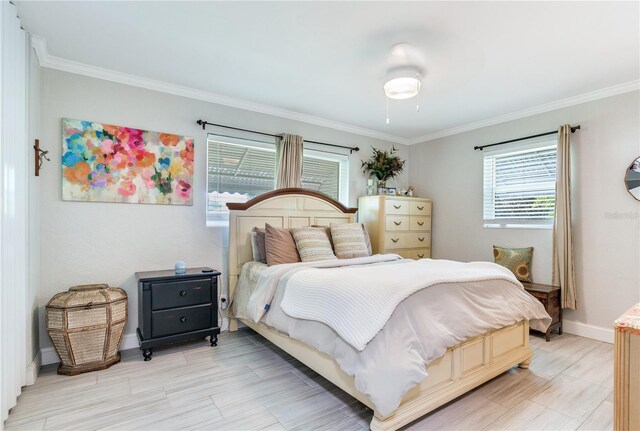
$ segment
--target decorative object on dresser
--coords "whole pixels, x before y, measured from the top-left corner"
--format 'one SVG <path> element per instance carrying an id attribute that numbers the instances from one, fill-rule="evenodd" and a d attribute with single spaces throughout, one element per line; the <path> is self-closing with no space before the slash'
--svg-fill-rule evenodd
<path id="1" fill-rule="evenodd" d="M 364 174 L 377 177 L 378 183 L 378 194 L 388 194 L 386 187 L 386 180 L 393 178 L 402 172 L 406 161 L 401 160 L 399 156 L 395 154 L 398 151 L 393 146 L 391 150 L 379 150 L 372 146 L 373 153 L 367 161 L 361 161 L 361 165 Z"/>
<path id="2" fill-rule="evenodd" d="M 396 253 L 405 258 L 418 259 L 431 257 L 431 215 L 432 203 L 430 199 L 405 197 L 381 196 L 368 196 L 359 198 L 358 218 L 359 222 L 363 223 L 370 235 L 373 253 Z"/>
<path id="3" fill-rule="evenodd" d="M 119 288 L 112 288 L 105 284 L 75 286 L 64 292 L 56 294 L 46 305 L 46 320 L 48 333 L 61 360 L 57 373 L 67 375 L 75 375 L 86 372 L 105 369 L 120 361 L 119 347 L 127 319 L 127 293 Z"/>
<path id="4" fill-rule="evenodd" d="M 562 308 L 560 305 L 560 288 L 556 286 L 552 286 L 543 284 L 523 282 L 523 285 L 526 291 L 540 301 L 544 305 L 547 312 L 551 317 L 552 321 L 545 334 L 545 338 L 547 342 L 550 341 L 550 335 L 553 330 L 558 329 L 558 334 L 562 335 Z"/>
<path id="5" fill-rule="evenodd" d="M 634 306 L 614 322 L 615 331 L 614 364 L 614 431 L 625 431 L 640 430 L 640 303 Z"/>
<path id="6" fill-rule="evenodd" d="M 218 271 L 207 267 L 202 268 L 187 268 L 184 275 L 176 275 L 174 270 L 136 272 L 138 284 L 138 324 L 137 335 L 145 361 L 151 360 L 153 348 L 182 341 L 210 336 L 211 346 L 217 346 L 217 335 L 219 334 L 217 302 L 218 294 Z"/>

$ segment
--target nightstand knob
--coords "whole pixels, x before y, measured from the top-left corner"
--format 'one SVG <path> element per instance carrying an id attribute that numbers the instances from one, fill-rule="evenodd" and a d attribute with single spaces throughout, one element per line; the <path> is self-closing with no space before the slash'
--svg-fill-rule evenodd
<path id="1" fill-rule="evenodd" d="M 397 239 L 391 238 L 392 242 L 397 243 L 399 239 L 398 237 Z"/>
<path id="2" fill-rule="evenodd" d="M 420 242 L 423 242 L 425 239 L 425 237 L 421 237 L 423 238 L 418 238 Z"/>
<path id="3" fill-rule="evenodd" d="M 180 322 L 185 323 L 187 319 L 186 320 L 186 316 L 185 318 L 184 316 L 180 318 Z"/>
<path id="4" fill-rule="evenodd" d="M 424 224 L 424 222 L 418 222 L 416 223 L 420 226 L 423 226 Z"/>
<path id="5" fill-rule="evenodd" d="M 424 206 L 420 207 L 422 206 L 417 206 L 417 208 L 420 212 L 421 211 L 424 209 Z"/>
<path id="6" fill-rule="evenodd" d="M 186 296 L 187 292 L 184 290 L 179 292 L 180 296 Z"/>
<path id="7" fill-rule="evenodd" d="M 419 258 L 423 258 L 424 256 L 424 254 L 419 254 L 417 255 Z"/>
<path id="8" fill-rule="evenodd" d="M 395 205 L 394 203 L 393 207 L 396 209 L 400 209 L 401 207 L 401 205 Z"/>
<path id="9" fill-rule="evenodd" d="M 394 224 L 397 226 L 401 225 L 402 222 L 400 221 L 394 221 Z"/>

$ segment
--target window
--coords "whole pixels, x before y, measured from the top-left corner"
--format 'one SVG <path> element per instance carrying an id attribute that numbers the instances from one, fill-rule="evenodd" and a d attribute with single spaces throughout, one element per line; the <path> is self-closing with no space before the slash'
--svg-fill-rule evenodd
<path id="1" fill-rule="evenodd" d="M 484 227 L 550 227 L 553 223 L 555 207 L 556 153 L 556 143 L 548 141 L 505 151 L 487 152 L 484 156 Z"/>
<path id="2" fill-rule="evenodd" d="M 263 193 L 274 190 L 276 169 L 275 148 L 274 143 L 212 135 L 208 135 L 207 196 L 207 225 L 226 225 L 228 221 L 228 210 L 225 203 L 232 202 L 245 202 Z M 348 204 L 348 156 L 344 154 L 336 154 L 305 147 L 303 155 L 302 187 L 319 191 L 345 204 Z"/>

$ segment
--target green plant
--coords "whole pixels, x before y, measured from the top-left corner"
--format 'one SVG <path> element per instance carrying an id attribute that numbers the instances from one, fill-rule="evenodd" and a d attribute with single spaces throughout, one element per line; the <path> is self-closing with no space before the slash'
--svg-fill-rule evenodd
<path id="1" fill-rule="evenodd" d="M 395 154 L 398 151 L 393 146 L 391 150 L 379 150 L 372 146 L 373 153 L 367 161 L 361 161 L 362 165 L 363 173 L 371 176 L 375 176 L 379 181 L 385 181 L 396 176 L 403 171 L 406 160 L 401 160 L 399 156 Z"/>

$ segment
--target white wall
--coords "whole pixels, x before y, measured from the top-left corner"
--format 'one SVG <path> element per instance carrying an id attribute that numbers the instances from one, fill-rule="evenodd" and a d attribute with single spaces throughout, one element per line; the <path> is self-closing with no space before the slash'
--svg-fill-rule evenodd
<path id="1" fill-rule="evenodd" d="M 409 151 L 411 163 L 410 181 L 419 195 L 433 198 L 433 257 L 463 260 L 492 260 L 492 244 L 513 247 L 534 246 L 533 280 L 548 284 L 551 280 L 552 230 L 500 229 L 483 228 L 482 201 L 482 152 L 473 150 L 474 145 L 482 145 L 557 129 L 560 124 L 581 124 L 581 130 L 572 135 L 573 156 L 573 199 L 575 262 L 578 291 L 578 310 L 565 312 L 567 330 L 608 339 L 611 335 L 611 322 L 640 298 L 640 204 L 627 193 L 622 180 L 626 169 L 633 159 L 640 155 L 640 97 L 637 91 L 439 139 L 412 146 Z"/>
<path id="2" fill-rule="evenodd" d="M 77 284 L 102 283 L 123 287 L 129 295 L 129 319 L 125 334 L 134 334 L 137 326 L 137 289 L 134 272 L 172 268 L 176 261 L 183 260 L 190 266 L 211 266 L 225 273 L 228 233 L 226 228 L 206 228 L 205 223 L 206 164 L 206 133 L 194 123 L 200 118 L 213 122 L 274 133 L 285 132 L 299 134 L 309 139 L 351 146 L 359 146 L 361 151 L 352 155 L 350 161 L 350 206 L 356 206 L 358 196 L 365 194 L 366 181 L 360 169 L 360 160 L 370 156 L 371 145 L 381 148 L 391 148 L 391 143 L 313 125 L 213 104 L 49 69 L 42 69 L 41 102 L 41 145 L 51 151 L 52 162 L 45 163 L 41 179 L 41 287 L 38 299 L 42 316 L 47 301 L 56 293 Z M 191 136 L 195 138 L 195 165 L 194 205 L 190 207 L 104 203 L 67 202 L 61 201 L 61 121 L 64 117 L 81 119 Z M 46 347 L 51 345 L 41 317 L 40 346 Z M 408 155 L 408 147 L 397 145 L 404 160 Z M 398 185 L 407 185 L 408 172 L 398 179 Z"/>

